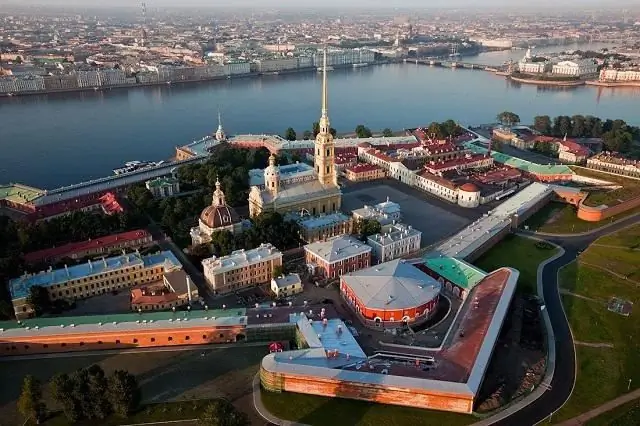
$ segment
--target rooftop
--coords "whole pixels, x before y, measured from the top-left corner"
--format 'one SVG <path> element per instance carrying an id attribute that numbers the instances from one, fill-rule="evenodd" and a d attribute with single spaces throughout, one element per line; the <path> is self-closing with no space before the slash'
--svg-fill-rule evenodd
<path id="1" fill-rule="evenodd" d="M 172 177 L 159 177 L 153 179 L 146 182 L 147 187 L 155 187 L 170 186 L 180 181 L 176 178 Z"/>
<path id="2" fill-rule="evenodd" d="M 148 329 L 155 329 L 205 327 L 246 324 L 246 311 L 243 307 L 224 310 L 201 310 L 169 312 L 150 312 L 107 315 L 78 316 L 70 317 L 52 317 L 28 319 L 20 321 L 6 321 L 0 322 L 0 338 L 12 338 L 24 336 L 45 335 L 83 334 L 99 332 L 107 332 L 120 333 L 133 330 Z"/>
<path id="3" fill-rule="evenodd" d="M 164 251 L 159 253 L 143 256 L 138 253 L 134 253 L 111 257 L 59 269 L 46 271 L 42 271 L 36 274 L 27 274 L 21 277 L 13 279 L 9 281 L 9 286 L 12 299 L 15 299 L 27 297 L 30 287 L 38 285 L 46 287 L 74 280 L 118 270 L 127 267 L 141 266 L 145 268 L 165 264 L 165 269 L 181 268 L 182 265 L 171 251 Z"/>
<path id="4" fill-rule="evenodd" d="M 264 204 L 268 204 L 275 201 L 280 204 L 295 202 L 302 200 L 310 200 L 328 196 L 341 194 L 341 190 L 338 186 L 330 185 L 324 185 L 315 179 L 302 182 L 280 183 L 280 189 L 275 197 L 272 193 L 266 190 L 261 190 L 260 195 Z"/>
<path id="5" fill-rule="evenodd" d="M 19 184 L 0 185 L 0 201 L 5 200 L 12 203 L 21 204 L 31 203 L 35 199 L 43 195 L 45 191 L 35 188 Z"/>
<path id="6" fill-rule="evenodd" d="M 408 238 L 418 236 L 422 234 L 421 232 L 415 229 L 411 225 L 407 225 L 402 223 L 397 223 L 392 225 L 388 228 L 387 232 L 375 234 L 368 237 L 368 243 L 373 244 L 385 245 Z"/>
<path id="7" fill-rule="evenodd" d="M 353 166 L 347 167 L 346 167 L 345 171 L 349 171 L 355 173 L 360 173 L 381 169 L 378 165 L 364 163 L 360 163 Z"/>
<path id="8" fill-rule="evenodd" d="M 483 271 L 472 265 L 459 259 L 447 256 L 437 257 L 430 257 L 426 256 L 423 260 L 425 266 L 450 282 L 455 284 L 460 287 L 469 290 L 475 287 L 481 280 L 485 278 L 487 274 Z"/>
<path id="9" fill-rule="evenodd" d="M 539 175 L 569 175 L 573 174 L 572 170 L 566 165 L 543 165 L 531 162 L 496 151 L 492 151 L 491 154 L 495 161 L 523 171 Z M 466 147 L 477 153 L 487 153 L 488 149 L 471 142 L 466 145 Z"/>
<path id="10" fill-rule="evenodd" d="M 278 288 L 281 288 L 288 287 L 295 284 L 300 284 L 301 280 L 299 275 L 295 273 L 290 273 L 290 274 L 283 276 L 278 277 L 274 279 L 273 280 Z"/>
<path id="11" fill-rule="evenodd" d="M 257 262 L 275 258 L 282 256 L 282 253 L 270 243 L 263 243 L 260 246 L 250 250 L 239 250 L 233 251 L 230 255 L 219 257 L 214 256 L 203 260 L 202 263 L 204 268 L 209 268 L 216 272 L 226 272 L 250 265 Z"/>
<path id="12" fill-rule="evenodd" d="M 421 270 L 401 259 L 397 259 L 371 267 L 342 275 L 342 279 L 347 286 L 351 288 L 357 298 L 370 309 L 394 310 L 420 306 L 434 299 L 440 293 L 441 284 Z"/>
<path id="13" fill-rule="evenodd" d="M 338 261 L 371 252 L 372 248 L 361 241 L 351 236 L 343 235 L 324 241 L 320 241 L 304 246 L 305 251 L 311 252 L 311 253 L 329 263 L 334 263 Z"/>
<path id="14" fill-rule="evenodd" d="M 314 174 L 314 170 L 313 167 L 305 163 L 295 163 L 291 164 L 278 166 L 281 181 L 285 181 L 292 178 L 304 175 L 305 176 L 310 176 Z M 264 185 L 264 169 L 253 169 L 249 171 L 249 186 L 259 186 Z"/>
<path id="15" fill-rule="evenodd" d="M 59 257 L 71 257 L 73 254 L 80 253 L 94 249 L 111 247 L 145 238 L 149 238 L 152 236 L 145 230 L 135 230 L 132 231 L 109 235 L 80 242 L 66 244 L 61 246 L 37 251 L 25 254 L 24 259 L 29 263 L 35 263 L 44 260 Z"/>
<path id="16" fill-rule="evenodd" d="M 333 213 L 315 216 L 309 216 L 300 218 L 299 221 L 300 226 L 306 229 L 315 229 L 333 225 L 346 222 L 352 219 L 350 217 L 341 212 L 337 212 Z"/>

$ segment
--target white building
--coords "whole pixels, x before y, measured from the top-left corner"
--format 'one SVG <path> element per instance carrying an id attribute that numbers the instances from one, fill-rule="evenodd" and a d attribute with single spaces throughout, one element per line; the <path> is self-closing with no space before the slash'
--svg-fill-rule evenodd
<path id="1" fill-rule="evenodd" d="M 608 69 L 604 69 L 600 71 L 600 75 L 599 77 L 600 81 L 622 82 L 629 81 L 640 81 L 640 70 L 626 70 Z"/>
<path id="2" fill-rule="evenodd" d="M 366 205 L 362 208 L 358 209 L 352 211 L 353 218 L 357 221 L 366 219 L 378 221 L 382 226 L 401 221 L 402 216 L 401 211 L 401 206 L 397 203 L 391 202 L 387 196 L 387 201 L 371 206 Z"/>
<path id="3" fill-rule="evenodd" d="M 299 275 L 295 273 L 292 273 L 287 275 L 278 277 L 271 280 L 271 289 L 277 298 L 281 298 L 291 296 L 302 292 L 303 288 L 301 280 Z"/>
<path id="4" fill-rule="evenodd" d="M 242 74 L 246 74 L 250 73 L 250 62 L 231 62 L 224 65 L 224 74 L 228 76 Z"/>
<path id="5" fill-rule="evenodd" d="M 544 61 L 534 60 L 530 47 L 526 52 L 525 56 L 518 63 L 518 70 L 523 73 L 535 74 L 547 72 L 551 70 L 551 65 L 548 61 Z"/>
<path id="6" fill-rule="evenodd" d="M 267 243 L 250 250 L 237 250 L 228 255 L 219 258 L 215 256 L 202 260 L 204 275 L 208 284 L 216 294 L 224 294 L 233 291 L 270 282 L 275 268 L 282 266 L 282 253 L 271 244 Z"/>
<path id="7" fill-rule="evenodd" d="M 372 252 L 380 264 L 418 251 L 421 243 L 421 232 L 413 228 L 409 225 L 398 223 L 387 228 L 386 232 L 369 236 L 367 244 L 372 247 Z"/>
<path id="8" fill-rule="evenodd" d="M 563 61 L 553 65 L 552 69 L 552 73 L 558 75 L 579 77 L 587 75 L 598 74 L 598 67 L 593 60 L 587 59 L 582 60 L 568 61 Z"/>
<path id="9" fill-rule="evenodd" d="M 44 79 L 40 76 L 30 75 L 25 76 L 16 78 L 14 82 L 14 92 L 28 92 L 41 91 L 45 89 L 44 83 Z"/>
<path id="10" fill-rule="evenodd" d="M 146 188 L 152 193 L 155 198 L 164 198 L 172 196 L 178 194 L 180 190 L 179 180 L 174 177 L 159 177 L 154 179 L 146 181 L 145 184 Z"/>
<path id="11" fill-rule="evenodd" d="M 78 71 L 77 73 L 78 83 L 78 87 L 85 88 L 100 87 L 102 84 L 100 75 L 98 71 Z"/>
<path id="12" fill-rule="evenodd" d="M 105 86 L 113 86 L 122 85 L 126 84 L 126 74 L 122 70 L 116 69 L 105 69 L 100 71 L 102 83 Z"/>
<path id="13" fill-rule="evenodd" d="M 278 59 L 274 59 L 258 60 L 257 63 L 259 72 L 264 73 L 275 72 L 287 70 L 298 69 L 298 58 L 280 58 Z"/>

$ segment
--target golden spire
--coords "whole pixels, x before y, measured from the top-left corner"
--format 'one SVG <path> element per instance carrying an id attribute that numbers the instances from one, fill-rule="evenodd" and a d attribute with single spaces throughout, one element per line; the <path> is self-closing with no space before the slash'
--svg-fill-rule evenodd
<path id="1" fill-rule="evenodd" d="M 326 43 L 323 50 L 323 63 L 322 86 L 322 108 L 320 122 L 319 121 L 320 133 L 324 134 L 329 133 L 330 129 L 328 114 L 328 99 L 327 76 L 327 48 Z"/>

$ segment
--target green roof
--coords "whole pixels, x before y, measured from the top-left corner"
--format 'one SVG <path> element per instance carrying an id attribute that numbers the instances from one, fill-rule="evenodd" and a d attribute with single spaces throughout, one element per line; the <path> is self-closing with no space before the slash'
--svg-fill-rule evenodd
<path id="1" fill-rule="evenodd" d="M 456 258 L 446 256 L 444 257 L 424 257 L 424 264 L 429 268 L 450 282 L 458 286 L 467 290 L 471 290 L 483 279 L 487 276 L 487 273 L 468 263 Z"/>
<path id="2" fill-rule="evenodd" d="M 544 165 L 535 163 L 525 160 L 506 154 L 495 151 L 492 151 L 491 154 L 495 161 L 520 170 L 540 175 L 572 174 L 574 174 L 570 167 L 563 165 Z M 467 143 L 466 147 L 476 153 L 487 153 L 488 149 L 473 143 Z"/>
<path id="3" fill-rule="evenodd" d="M 105 324 L 114 322 L 118 323 L 135 322 L 141 320 L 153 320 L 154 322 L 179 318 L 202 319 L 206 317 L 215 317 L 219 318 L 226 317 L 246 316 L 246 308 L 231 308 L 224 310 L 195 310 L 190 312 L 181 310 L 174 312 L 170 311 L 156 312 L 131 313 L 104 315 L 74 316 L 72 317 L 44 317 L 29 319 L 19 321 L 0 321 L 0 328 L 6 330 L 24 327 L 36 328 L 53 327 L 76 325 L 90 325 L 102 323 Z"/>
<path id="4" fill-rule="evenodd" d="M 24 203 L 29 203 L 40 196 L 44 195 L 45 191 L 35 188 L 23 185 L 18 184 L 0 185 L 0 200 L 6 200 L 11 202 L 23 204 Z"/>

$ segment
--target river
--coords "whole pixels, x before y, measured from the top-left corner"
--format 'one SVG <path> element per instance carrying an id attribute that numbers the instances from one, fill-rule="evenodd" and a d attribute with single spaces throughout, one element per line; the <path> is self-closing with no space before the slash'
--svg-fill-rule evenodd
<path id="1" fill-rule="evenodd" d="M 0 183 L 19 182 L 43 188 L 51 188 L 110 174 L 112 169 L 130 160 L 161 160 L 173 155 L 175 145 L 184 145 L 216 129 L 218 108 L 222 111 L 224 129 L 229 133 L 283 133 L 289 125 L 301 134 L 320 116 L 320 75 L 316 73 L 297 74 L 107 91 L 6 98 L 0 100 Z M 590 114 L 605 118 L 621 118 L 632 124 L 640 125 L 640 88 L 606 88 L 580 87 L 572 89 L 543 89 L 535 86 L 515 84 L 491 73 L 476 70 L 450 69 L 411 64 L 397 64 L 329 72 L 329 113 L 333 126 L 340 132 L 350 132 L 360 123 L 374 129 L 400 129 L 452 118 L 464 124 L 477 124 L 493 122 L 498 111 L 509 110 L 518 113 L 525 124 L 538 114 L 558 115 Z M 524 51 L 482 53 L 465 61 L 499 65 L 510 58 L 517 59 L 524 55 Z"/>

